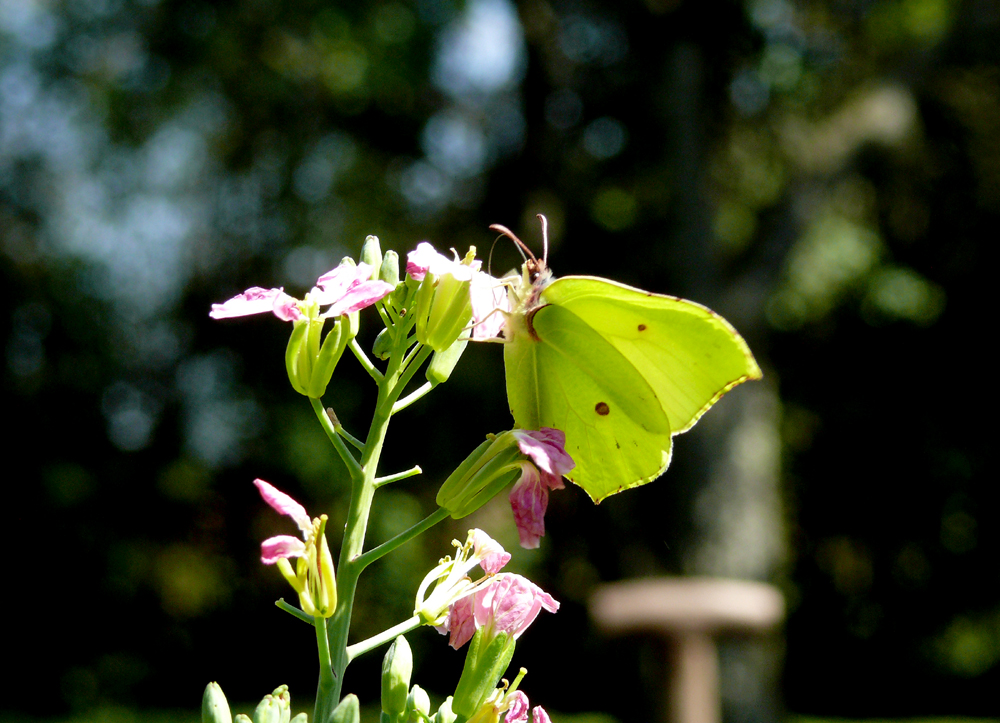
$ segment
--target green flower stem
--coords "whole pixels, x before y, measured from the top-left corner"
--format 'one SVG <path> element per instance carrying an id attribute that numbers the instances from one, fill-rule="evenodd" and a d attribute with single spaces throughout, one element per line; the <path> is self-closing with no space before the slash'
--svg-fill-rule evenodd
<path id="1" fill-rule="evenodd" d="M 284 598 L 280 598 L 274 603 L 278 608 L 311 625 L 315 625 L 315 618 L 301 610 L 286 602 Z"/>
<path id="2" fill-rule="evenodd" d="M 352 466 L 352 486 L 344 537 L 341 547 L 337 576 L 338 606 L 329 623 L 329 642 L 333 669 L 336 677 L 330 689 L 321 692 L 330 697 L 330 706 L 339 701 L 344 673 L 351 659 L 347 651 L 350 626 L 358 579 L 365 566 L 360 562 L 375 489 L 375 477 L 382 448 L 391 416 L 391 409 L 401 390 L 400 381 L 407 375 L 402 361 L 406 351 L 407 341 L 403 337 L 393 347 L 385 373 L 378 382 L 379 390 L 374 412 L 359 466 L 353 457 L 347 456 L 359 470 L 356 475 Z M 343 443 L 333 429 L 333 425 L 323 412 L 321 404 L 317 400 L 312 402 L 328 436 L 343 448 Z"/>
<path id="3" fill-rule="evenodd" d="M 355 338 L 350 341 L 348 345 L 352 352 L 356 357 L 361 365 L 377 383 L 381 383 L 383 379 L 383 374 L 374 366 L 360 346 Z"/>
<path id="4" fill-rule="evenodd" d="M 419 466 L 414 466 L 408 470 L 388 476 L 375 479 L 374 481 L 376 488 L 404 479 L 421 474 L 423 469 Z"/>
<path id="5" fill-rule="evenodd" d="M 349 443 L 359 450 L 364 451 L 364 443 L 346 431 L 342 425 L 334 425 L 335 431 Z"/>
<path id="6" fill-rule="evenodd" d="M 363 568 L 369 565 L 435 525 L 449 516 L 450 512 L 444 508 L 440 508 L 420 522 L 380 545 L 366 552 L 357 558 L 356 562 Z"/>
<path id="7" fill-rule="evenodd" d="M 315 626 L 319 656 L 320 674 L 314 711 L 313 722 L 324 723 L 329 720 L 331 715 L 339 700 L 339 679 L 332 669 L 326 618 L 321 617 L 315 617 Z M 333 688 L 337 689 L 335 695 Z"/>
<path id="8" fill-rule="evenodd" d="M 347 467 L 352 480 L 359 480 L 362 474 L 362 467 L 347 448 L 326 412 L 320 399 L 310 398 L 310 402 L 321 425 Z"/>
<path id="9" fill-rule="evenodd" d="M 394 640 L 396 636 L 406 633 L 420 626 L 421 622 L 419 616 L 413 615 L 412 617 L 370 638 L 350 646 L 347 649 L 348 658 L 352 660 L 356 657 L 381 645 Z"/>
<path id="10" fill-rule="evenodd" d="M 398 413 L 423 397 L 433 389 L 435 385 L 428 381 L 416 390 L 394 404 L 392 410 L 392 414 Z"/>
<path id="11" fill-rule="evenodd" d="M 405 369 L 392 388 L 392 392 L 387 399 L 389 403 L 388 410 L 388 414 L 391 415 L 399 395 L 402 392 L 418 370 L 432 353 L 433 351 L 429 346 L 418 345 L 408 357 L 405 363 Z"/>

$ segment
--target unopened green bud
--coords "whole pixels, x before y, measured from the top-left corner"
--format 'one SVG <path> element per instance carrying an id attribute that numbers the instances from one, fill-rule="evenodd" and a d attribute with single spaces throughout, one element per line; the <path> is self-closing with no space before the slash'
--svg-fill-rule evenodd
<path id="1" fill-rule="evenodd" d="M 404 636 L 399 635 L 390 646 L 383 660 L 381 684 L 381 707 L 383 712 L 393 716 L 399 715 L 406 710 L 407 700 L 413 661 L 410 647 Z"/>
<path id="2" fill-rule="evenodd" d="M 406 701 L 406 709 L 408 712 L 407 723 L 419 723 L 424 720 L 421 716 L 428 716 L 430 708 L 430 700 L 428 694 L 418 685 L 414 685 L 409 694 Z"/>
<path id="3" fill-rule="evenodd" d="M 254 711 L 253 719 L 253 723 L 280 723 L 281 719 L 281 712 L 279 703 L 272 695 L 268 695 L 263 698 Z"/>
<path id="4" fill-rule="evenodd" d="M 432 719 L 432 723 L 455 723 L 458 717 L 456 713 L 454 713 L 452 707 L 453 699 L 450 695 L 441 705 L 435 714 Z"/>
<path id="5" fill-rule="evenodd" d="M 311 398 L 321 398 L 325 392 L 336 366 L 348 344 L 356 336 L 358 329 L 358 316 L 356 312 L 337 319 L 324 338 L 323 331 L 326 320 L 318 316 L 318 305 L 314 305 L 303 318 L 295 321 L 285 354 L 286 369 L 293 388 L 300 393 Z"/>
<path id="6" fill-rule="evenodd" d="M 500 632 L 483 647 L 486 628 L 479 628 L 470 642 L 464 667 L 453 698 L 452 707 L 454 712 L 467 718 L 472 716 L 493 692 L 509 664 L 514 652 L 515 640 L 511 634 Z"/>
<path id="7" fill-rule="evenodd" d="M 399 258 L 397 253 L 393 250 L 389 250 L 384 253 L 379 269 L 378 278 L 383 281 L 395 287 L 399 284 L 400 275 L 399 274 Z"/>
<path id="8" fill-rule="evenodd" d="M 366 238 L 361 250 L 360 261 L 367 264 L 373 268 L 372 277 L 373 280 L 379 278 L 380 269 L 383 259 L 382 253 L 380 247 L 379 239 L 373 235 L 366 236 Z"/>
<path id="9" fill-rule="evenodd" d="M 359 702 L 357 696 L 353 694 L 345 696 L 331 714 L 329 719 L 329 723 L 360 723 L 360 715 Z"/>
<path id="10" fill-rule="evenodd" d="M 253 723 L 253 720 L 248 716 L 244 714 L 237 714 L 235 718 L 235 723 Z"/>
<path id="11" fill-rule="evenodd" d="M 380 331 L 375 340 L 373 345 L 372 352 L 373 356 L 379 359 L 384 360 L 388 359 L 391 353 L 393 341 L 389 329 L 386 328 Z"/>
<path id="12" fill-rule="evenodd" d="M 433 386 L 447 381 L 462 355 L 468 343 L 470 330 L 465 330 L 460 338 L 444 351 L 435 351 L 426 369 L 426 378 Z"/>
<path id="13" fill-rule="evenodd" d="M 202 710 L 202 723 L 232 723 L 232 715 L 226 698 L 217 682 L 210 682 L 206 687 L 203 695 Z"/>
<path id="14" fill-rule="evenodd" d="M 289 723 L 308 723 L 308 718 L 307 713 L 303 712 L 298 714 L 291 719 Z"/>

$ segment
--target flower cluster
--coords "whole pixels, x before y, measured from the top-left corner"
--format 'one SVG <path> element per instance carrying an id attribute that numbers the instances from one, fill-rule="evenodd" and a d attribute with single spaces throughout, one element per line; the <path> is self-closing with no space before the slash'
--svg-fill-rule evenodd
<path id="1" fill-rule="evenodd" d="M 214 319 L 231 318 L 271 312 L 281 320 L 293 322 L 302 319 L 306 314 L 305 307 L 311 304 L 330 307 L 322 314 L 322 318 L 334 318 L 363 309 L 377 302 L 393 291 L 394 287 L 380 280 L 371 280 L 373 269 L 367 264 L 344 263 L 319 277 L 316 284 L 303 301 L 284 293 L 283 288 L 266 289 L 259 287 L 253 287 L 221 304 L 213 304 L 209 316 Z"/>

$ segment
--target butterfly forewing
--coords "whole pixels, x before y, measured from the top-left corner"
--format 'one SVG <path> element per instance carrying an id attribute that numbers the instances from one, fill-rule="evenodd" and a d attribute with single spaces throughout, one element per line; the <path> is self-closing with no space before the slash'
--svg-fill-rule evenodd
<path id="1" fill-rule="evenodd" d="M 674 297 L 654 294 L 596 277 L 563 277 L 550 284 L 541 294 L 542 301 L 571 311 L 618 351 L 649 383 L 668 418 L 673 434 L 685 431 L 726 391 L 745 380 L 760 377 L 760 371 L 745 342 L 723 318 L 701 305 Z"/>

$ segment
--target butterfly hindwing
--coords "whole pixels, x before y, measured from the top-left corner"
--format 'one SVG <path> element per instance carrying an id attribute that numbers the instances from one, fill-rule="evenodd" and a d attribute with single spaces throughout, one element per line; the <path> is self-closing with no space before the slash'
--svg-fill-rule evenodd
<path id="1" fill-rule="evenodd" d="M 598 501 L 616 492 L 654 480 L 669 464 L 671 444 L 671 428 L 653 389 L 640 373 L 613 344 L 572 311 L 559 305 L 550 304 L 539 309 L 531 316 L 530 325 L 533 334 L 525 332 L 508 341 L 505 347 L 508 395 L 512 413 L 519 426 L 526 428 L 554 427 L 566 432 L 566 447 L 577 466 L 567 476 Z"/>

